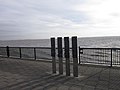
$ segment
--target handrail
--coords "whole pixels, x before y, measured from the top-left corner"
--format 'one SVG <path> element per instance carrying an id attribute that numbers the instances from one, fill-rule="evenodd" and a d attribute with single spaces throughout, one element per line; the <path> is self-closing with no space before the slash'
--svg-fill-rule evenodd
<path id="1" fill-rule="evenodd" d="M 9 48 L 33 48 L 46 49 L 51 49 L 51 47 L 17 47 L 9 46 Z M 0 45 L 0 48 L 7 48 L 5 47 L 1 47 Z M 71 46 L 70 49 L 72 49 Z M 54 48 L 57 49 L 59 48 Z M 63 49 L 65 49 L 64 47 Z"/>
<path id="2" fill-rule="evenodd" d="M 112 50 L 117 49 L 119 50 L 120 48 L 103 48 L 105 47 L 101 48 L 81 48 L 80 46 L 80 49 L 114 49 Z"/>
<path id="3" fill-rule="evenodd" d="M 12 47 L 14 46 L 10 47 L 9 45 L 9 48 L 33 48 L 46 49 L 51 49 L 51 47 Z M 1 48 L 7 48 L 5 47 L 0 47 Z"/>

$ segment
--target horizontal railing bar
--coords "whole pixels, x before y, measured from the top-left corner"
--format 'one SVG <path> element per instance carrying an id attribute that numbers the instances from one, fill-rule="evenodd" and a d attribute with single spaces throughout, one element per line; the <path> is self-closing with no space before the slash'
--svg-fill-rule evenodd
<path id="1" fill-rule="evenodd" d="M 120 50 L 120 48 L 79 48 L 82 49 L 110 49 L 115 50 L 113 49 L 117 50 L 115 49 Z"/>
<path id="2" fill-rule="evenodd" d="M 51 47 L 8 47 L 11 48 L 31 48 L 44 49 L 51 49 Z M 7 48 L 5 47 L 0 47 L 1 48 Z"/>
<path id="3" fill-rule="evenodd" d="M 51 47 L 8 47 L 11 48 L 30 48 L 43 49 L 51 49 Z M 1 48 L 7 48 L 5 47 L 0 47 Z M 57 47 L 56 49 L 58 49 Z M 71 47 L 70 49 L 72 49 Z M 63 47 L 63 49 L 64 49 L 64 48 Z"/>
<path id="4" fill-rule="evenodd" d="M 45 49 L 51 49 L 51 47 L 8 47 L 11 48 L 32 48 Z M 114 49 L 112 50 L 116 49 L 120 50 L 120 48 L 79 48 L 82 49 Z M 1 48 L 7 48 L 5 47 L 0 47 Z M 72 49 L 71 46 L 70 49 Z M 57 47 L 56 49 L 58 49 Z M 64 49 L 64 48 L 63 47 L 63 49 Z"/>

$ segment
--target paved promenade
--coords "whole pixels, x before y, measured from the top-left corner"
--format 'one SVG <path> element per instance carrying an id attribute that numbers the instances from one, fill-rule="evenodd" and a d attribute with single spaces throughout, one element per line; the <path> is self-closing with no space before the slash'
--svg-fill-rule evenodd
<path id="1" fill-rule="evenodd" d="M 52 74 L 51 71 L 51 63 L 47 62 L 33 61 L 24 60 L 16 59 L 0 58 L 0 90 L 120 90 L 120 69 L 106 68 L 99 67 L 83 66 L 79 66 L 79 77 L 77 78 L 71 77 L 67 77 L 64 75 Z M 71 66 L 71 71 L 72 69 L 72 64 Z"/>

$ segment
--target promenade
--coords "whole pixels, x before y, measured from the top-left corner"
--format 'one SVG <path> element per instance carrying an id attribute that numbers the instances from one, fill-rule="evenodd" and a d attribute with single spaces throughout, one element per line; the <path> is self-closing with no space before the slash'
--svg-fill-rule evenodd
<path id="1" fill-rule="evenodd" d="M 52 74 L 51 63 L 49 62 L 34 61 L 26 60 L 14 59 L 4 58 L 0 58 L 0 90 L 120 90 L 120 69 L 118 68 L 114 68 L 89 66 L 80 66 L 79 64 L 79 77 L 76 78 L 71 75 L 70 77 L 66 77 L 64 73 L 64 75 L 54 74 Z M 72 71 L 72 64 L 71 66 L 71 73 Z"/>

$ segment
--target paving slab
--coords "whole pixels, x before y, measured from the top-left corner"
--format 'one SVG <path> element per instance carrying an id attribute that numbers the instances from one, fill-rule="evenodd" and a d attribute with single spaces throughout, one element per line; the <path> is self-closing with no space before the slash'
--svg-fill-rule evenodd
<path id="1" fill-rule="evenodd" d="M 0 90 L 120 90 L 120 69 L 118 68 L 101 67 L 86 65 L 79 65 L 79 75 L 76 79 L 72 74 L 73 67 L 71 64 L 71 76 L 67 77 L 66 75 L 65 77 L 65 68 L 64 71 L 64 75 L 59 75 L 57 71 L 57 73 L 58 74 L 52 74 L 52 66 L 51 62 L 36 61 L 24 60 L 8 58 L 0 58 Z M 57 66 L 57 70 L 58 70 L 58 64 Z"/>

